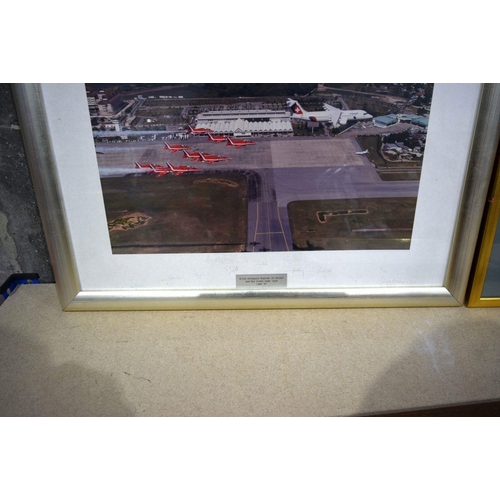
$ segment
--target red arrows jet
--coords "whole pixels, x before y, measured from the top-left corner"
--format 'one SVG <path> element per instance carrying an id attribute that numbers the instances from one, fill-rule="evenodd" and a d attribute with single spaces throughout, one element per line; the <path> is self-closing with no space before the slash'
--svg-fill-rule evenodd
<path id="1" fill-rule="evenodd" d="M 225 161 L 229 161 L 231 159 L 229 158 L 224 156 L 208 154 L 199 152 L 200 157 L 200 161 L 210 164 L 217 162 Z"/>
<path id="2" fill-rule="evenodd" d="M 167 166 L 162 166 L 154 164 L 142 165 L 136 162 L 136 168 L 148 170 L 148 174 L 156 174 L 156 177 L 161 177 L 170 174 L 177 176 L 190 172 L 200 172 L 201 170 L 197 168 L 193 167 L 185 166 L 175 166 L 168 162 L 167 161 Z"/>
<path id="3" fill-rule="evenodd" d="M 226 146 L 234 146 L 238 149 L 244 146 L 251 145 L 255 145 L 256 143 L 257 142 L 238 139 L 233 139 L 229 137 L 228 136 Z"/>
<path id="4" fill-rule="evenodd" d="M 162 167 L 159 165 L 153 164 L 141 164 L 137 162 L 135 162 L 135 165 L 137 169 L 146 170 L 146 173 L 149 174 L 153 173 L 155 168 L 161 167 L 161 168 L 165 168 L 167 167 Z"/>
<path id="5" fill-rule="evenodd" d="M 189 152 L 184 149 L 182 149 L 183 153 L 184 153 L 182 158 L 185 158 L 190 159 L 196 161 L 201 161 L 200 153 L 198 152 Z"/>
<path id="6" fill-rule="evenodd" d="M 169 169 L 171 173 L 172 173 L 176 176 L 182 175 L 182 174 L 191 172 L 192 173 L 197 172 L 201 172 L 202 171 L 198 168 L 189 166 L 175 166 L 173 165 L 169 162 L 167 162 L 167 166 Z"/>
<path id="7" fill-rule="evenodd" d="M 209 133 L 207 141 L 210 142 L 214 142 L 217 144 L 223 142 L 227 140 L 227 137 L 225 136 L 214 136 Z"/>
<path id="8" fill-rule="evenodd" d="M 190 146 L 178 145 L 170 145 L 166 142 L 164 143 L 165 145 L 164 150 L 168 150 L 172 152 L 177 152 L 184 149 L 185 150 L 190 149 Z"/>
<path id="9" fill-rule="evenodd" d="M 211 133 L 213 132 L 213 130 L 204 128 L 194 128 L 190 126 L 188 126 L 190 130 L 190 133 L 197 135 L 199 135 Z"/>
<path id="10" fill-rule="evenodd" d="M 156 163 L 149 163 L 146 165 L 142 165 L 135 161 L 135 168 L 139 168 L 146 171 L 146 173 L 151 175 L 156 174 L 156 177 L 162 177 L 168 174 L 181 175 L 190 172 L 201 172 L 200 168 L 190 167 L 184 165 L 180 165 L 177 167 L 168 162 L 166 167 L 160 165 L 156 165 Z"/>

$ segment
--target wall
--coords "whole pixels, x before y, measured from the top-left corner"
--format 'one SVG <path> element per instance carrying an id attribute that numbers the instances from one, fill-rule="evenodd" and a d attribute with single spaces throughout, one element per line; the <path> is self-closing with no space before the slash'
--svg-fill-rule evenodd
<path id="1" fill-rule="evenodd" d="M 54 282 L 54 278 L 41 223 L 29 170 L 10 84 L 6 83 L 0 83 L 0 286 L 13 273 L 39 273 L 41 282 L 49 283 Z"/>

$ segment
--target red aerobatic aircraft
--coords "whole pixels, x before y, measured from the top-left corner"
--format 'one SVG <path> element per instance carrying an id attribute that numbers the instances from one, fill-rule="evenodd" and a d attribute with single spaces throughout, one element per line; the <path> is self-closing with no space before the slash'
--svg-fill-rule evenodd
<path id="1" fill-rule="evenodd" d="M 141 164 L 137 162 L 135 162 L 136 169 L 146 170 L 146 174 L 147 172 L 149 174 L 154 173 L 154 168 L 157 167 L 161 167 L 160 165 L 152 164 Z M 167 167 L 163 167 L 161 168 L 165 168 Z"/>
<path id="2" fill-rule="evenodd" d="M 233 139 L 229 137 L 228 136 L 226 146 L 234 146 L 238 149 L 244 146 L 251 145 L 255 145 L 256 143 L 257 142 L 239 139 Z"/>
<path id="3" fill-rule="evenodd" d="M 227 137 L 222 135 L 223 136 L 214 136 L 209 133 L 207 141 L 211 142 L 215 142 L 217 144 L 223 142 L 227 140 Z"/>
<path id="4" fill-rule="evenodd" d="M 194 172 L 200 172 L 201 170 L 197 168 L 193 167 L 185 166 L 175 166 L 168 162 L 166 166 L 162 166 L 154 164 L 150 164 L 144 165 L 136 162 L 136 168 L 143 169 L 147 170 L 149 174 L 156 174 L 156 177 L 161 177 L 170 174 L 177 176 L 181 175 L 185 173 Z"/>
<path id="5" fill-rule="evenodd" d="M 185 158 L 190 159 L 196 161 L 201 161 L 200 153 L 198 152 L 189 152 L 184 149 L 183 148 L 183 153 L 184 153 L 182 158 Z"/>
<path id="6" fill-rule="evenodd" d="M 170 172 L 177 176 L 182 175 L 182 174 L 191 172 L 192 173 L 196 172 L 200 172 L 202 171 L 198 168 L 189 166 L 182 166 L 184 165 L 176 166 L 173 165 L 169 162 L 167 162 L 167 165 L 170 170 Z"/>
<path id="7" fill-rule="evenodd" d="M 188 126 L 190 130 L 189 129 L 190 133 L 197 135 L 212 133 L 213 131 L 214 130 L 203 128 L 193 128 L 192 126 Z"/>
<path id="8" fill-rule="evenodd" d="M 171 145 L 166 142 L 164 143 L 165 145 L 164 150 L 168 150 L 172 152 L 177 152 L 181 150 L 186 149 L 184 150 L 190 149 L 190 146 L 178 145 Z"/>
<path id="9" fill-rule="evenodd" d="M 200 157 L 200 161 L 210 164 L 217 162 L 225 161 L 229 161 L 231 159 L 225 156 L 215 155 L 199 152 Z"/>

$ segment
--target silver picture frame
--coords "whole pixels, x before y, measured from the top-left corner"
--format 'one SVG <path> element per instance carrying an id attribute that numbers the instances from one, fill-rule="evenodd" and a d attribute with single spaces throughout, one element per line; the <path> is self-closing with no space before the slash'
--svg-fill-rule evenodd
<path id="1" fill-rule="evenodd" d="M 145 282 L 141 287 L 98 289 L 84 288 L 70 233 L 71 229 L 68 214 L 63 202 L 63 193 L 56 164 L 58 160 L 55 150 L 46 103 L 43 97 L 43 84 L 31 83 L 12 84 L 27 154 L 55 277 L 57 289 L 62 309 L 66 311 L 111 310 L 244 309 L 309 308 L 396 307 L 459 306 L 463 304 L 480 226 L 500 133 L 500 84 L 481 84 L 481 92 L 463 187 L 460 206 L 454 223 L 453 240 L 449 250 L 449 257 L 441 286 L 363 286 L 307 288 L 231 289 L 182 289 L 149 287 Z"/>

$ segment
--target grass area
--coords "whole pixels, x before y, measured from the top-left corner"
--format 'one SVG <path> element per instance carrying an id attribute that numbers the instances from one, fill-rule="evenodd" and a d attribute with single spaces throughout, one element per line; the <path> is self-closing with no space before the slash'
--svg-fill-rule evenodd
<path id="1" fill-rule="evenodd" d="M 360 199 L 295 201 L 288 204 L 288 211 L 292 233 L 293 244 L 295 250 L 370 250 L 409 249 L 410 245 L 417 198 L 358 198 Z"/>
<path id="2" fill-rule="evenodd" d="M 248 218 L 247 212 L 248 198 L 247 178 L 241 173 L 210 173 L 204 174 L 191 173 L 178 176 L 167 176 L 159 178 L 147 175 L 107 178 L 101 179 L 108 224 L 111 228 L 137 214 L 148 218 L 146 224 L 135 224 L 125 230 L 110 230 L 110 239 L 113 253 L 176 253 L 239 252 L 244 251 L 246 245 Z M 213 182 L 215 177 L 221 182 Z"/>
<path id="3" fill-rule="evenodd" d="M 414 169 L 416 170 L 407 171 L 403 172 L 399 171 L 390 172 L 392 171 L 384 172 L 378 171 L 377 173 L 382 181 L 419 181 L 421 177 L 421 171 Z"/>

